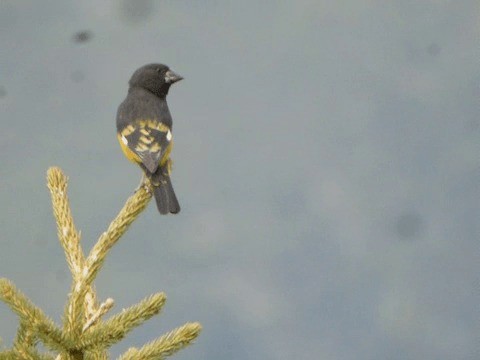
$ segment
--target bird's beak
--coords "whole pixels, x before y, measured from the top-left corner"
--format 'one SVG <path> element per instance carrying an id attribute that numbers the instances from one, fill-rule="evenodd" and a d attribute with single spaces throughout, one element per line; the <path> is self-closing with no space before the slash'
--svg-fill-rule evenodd
<path id="1" fill-rule="evenodd" d="M 183 79 L 183 77 L 177 74 L 171 70 L 168 70 L 165 74 L 165 82 L 169 84 L 172 84 Z"/>

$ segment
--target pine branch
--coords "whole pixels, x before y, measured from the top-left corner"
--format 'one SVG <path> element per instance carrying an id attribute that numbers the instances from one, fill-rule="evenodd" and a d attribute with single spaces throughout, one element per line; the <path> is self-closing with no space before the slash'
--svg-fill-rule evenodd
<path id="1" fill-rule="evenodd" d="M 87 351 L 85 355 L 84 360 L 107 360 L 109 359 L 108 355 L 106 351 L 98 350 L 94 350 L 92 351 Z"/>
<path id="2" fill-rule="evenodd" d="M 47 185 L 50 191 L 51 195 L 53 210 L 57 225 L 57 231 L 59 240 L 64 250 L 66 258 L 74 280 L 76 280 L 82 273 L 84 261 L 84 255 L 80 245 L 80 235 L 75 226 L 72 215 L 67 194 L 68 179 L 63 173 L 60 168 L 52 167 L 47 171 Z"/>
<path id="3" fill-rule="evenodd" d="M 139 349 L 135 348 L 131 348 L 125 353 L 118 358 L 118 360 L 161 360 L 171 355 L 189 345 L 199 334 L 202 328 L 199 323 L 188 323 L 180 327 L 145 345 Z"/>
<path id="4" fill-rule="evenodd" d="M 50 190 L 53 210 L 57 225 L 57 231 L 59 240 L 64 250 L 67 262 L 71 271 L 74 284 L 78 284 L 81 280 L 85 261 L 83 252 L 80 245 L 80 234 L 75 227 L 67 195 L 68 179 L 58 167 L 51 167 L 47 173 L 47 185 Z M 80 303 L 69 303 L 66 308 L 64 318 L 66 320 L 65 328 L 71 335 L 79 335 L 80 330 L 78 325 L 83 314 L 83 303 L 80 298 Z"/>
<path id="5" fill-rule="evenodd" d="M 36 345 L 37 339 L 35 335 L 33 334 L 32 330 L 29 326 L 29 324 L 24 321 L 20 321 L 20 323 L 16 336 L 14 340 L 14 346 L 24 346 L 33 347 Z"/>
<path id="6" fill-rule="evenodd" d="M 86 260 L 80 281 L 76 285 L 71 294 L 69 304 L 73 308 L 71 310 L 75 317 L 82 315 L 81 305 L 84 304 L 86 293 L 91 285 L 103 263 L 108 252 L 112 247 L 126 231 L 131 224 L 136 218 L 145 208 L 148 204 L 152 196 L 151 192 L 148 191 L 142 186 L 135 194 L 130 197 L 118 215 L 111 223 L 107 231 L 102 234 L 97 242 L 94 246 Z M 76 328 L 78 332 L 85 325 L 82 323 L 80 328 Z"/>
<path id="7" fill-rule="evenodd" d="M 33 360 L 39 358 L 40 354 L 36 351 L 35 347 L 38 340 L 28 323 L 25 323 L 25 321 L 20 321 L 20 325 L 17 331 L 17 334 L 14 340 L 13 346 L 13 350 L 16 352 L 17 356 L 23 359 Z"/>
<path id="8" fill-rule="evenodd" d="M 151 199 L 152 195 L 151 191 L 142 186 L 129 198 L 124 206 L 115 219 L 111 223 L 107 231 L 102 234 L 98 241 L 90 252 L 86 262 L 87 273 L 84 276 L 86 283 L 91 284 L 95 278 L 105 259 L 106 255 L 111 248 L 127 230 L 131 224 L 146 207 Z"/>
<path id="9" fill-rule="evenodd" d="M 99 306 L 95 313 L 92 314 L 87 322 L 84 326 L 82 330 L 83 333 L 87 330 L 101 319 L 114 305 L 114 301 L 112 298 L 108 298 L 106 301 Z"/>
<path id="10" fill-rule="evenodd" d="M 96 292 L 93 286 L 94 285 L 90 286 L 87 286 L 87 291 L 85 297 L 84 311 L 84 315 L 87 321 L 85 325 L 83 326 L 82 331 L 83 333 L 85 330 L 85 326 L 90 323 L 94 323 L 93 317 L 95 317 L 99 310 L 99 306 L 96 296 Z M 113 302 L 112 305 L 113 307 Z"/>
<path id="11" fill-rule="evenodd" d="M 14 348 L 10 353 L 10 357 L 6 357 L 6 359 L 15 360 L 52 360 L 56 359 L 51 355 L 47 354 L 40 354 L 36 349 L 29 347 L 23 347 L 20 345 L 18 345 L 14 347 Z M 0 359 L 2 359 L 2 357 L 0 354 Z"/>
<path id="12" fill-rule="evenodd" d="M 89 331 L 84 334 L 82 342 L 82 347 L 88 349 L 93 346 L 103 348 L 107 348 L 123 339 L 129 332 L 140 325 L 144 322 L 160 312 L 166 300 L 165 293 L 158 293 L 144 299 L 137 304 L 126 309 L 102 323 L 97 325 Z"/>
<path id="13" fill-rule="evenodd" d="M 18 358 L 16 352 L 12 350 L 7 350 L 3 351 L 0 351 L 0 360 L 11 360 L 16 359 Z"/>
<path id="14" fill-rule="evenodd" d="M 21 322 L 27 323 L 38 338 L 42 340 L 46 346 L 52 350 L 63 351 L 70 349 L 74 346 L 72 340 L 65 336 L 61 330 L 37 307 L 22 293 L 18 290 L 15 287 L 11 282 L 3 278 L 0 281 L 0 299 L 4 301 L 20 318 Z"/>
<path id="15" fill-rule="evenodd" d="M 57 352 L 56 360 L 108 360 L 107 348 L 121 340 L 133 329 L 160 312 L 166 300 L 165 294 L 158 293 L 147 298 L 105 321 L 101 318 L 113 307 L 114 299 L 108 299 L 102 303 L 98 301 L 93 283 L 106 258 L 108 252 L 148 204 L 152 196 L 151 185 L 147 183 L 128 199 L 123 208 L 104 233 L 100 237 L 86 259 L 80 243 L 80 232 L 75 228 L 67 194 L 67 178 L 59 168 L 50 168 L 47 175 L 48 188 L 50 189 L 59 240 L 64 250 L 68 266 L 72 274 L 72 287 L 65 307 L 62 330 L 8 280 L 0 278 L 0 298 L 20 317 L 20 325 L 11 350 L 0 351 L 0 360 L 53 360 L 53 355 L 39 353 L 36 347 L 40 340 L 47 349 Z M 201 327 L 199 323 L 191 323 L 183 326 L 138 349 L 132 348 L 123 355 L 122 359 L 163 359 L 191 343 L 199 334 Z"/>

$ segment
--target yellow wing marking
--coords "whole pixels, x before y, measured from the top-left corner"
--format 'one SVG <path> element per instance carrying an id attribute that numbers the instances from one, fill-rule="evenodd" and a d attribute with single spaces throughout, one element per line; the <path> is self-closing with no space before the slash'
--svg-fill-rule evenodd
<path id="1" fill-rule="evenodd" d="M 153 143 L 155 144 L 151 145 L 150 150 L 152 152 L 156 152 L 160 151 L 161 147 L 158 143 Z"/>
<path id="2" fill-rule="evenodd" d="M 126 137 L 127 136 L 128 136 L 135 131 L 135 127 L 133 125 L 129 125 L 125 127 L 121 132 L 122 135 Z"/>
<path id="3" fill-rule="evenodd" d="M 122 150 L 127 158 L 133 162 L 140 163 L 143 161 L 136 152 L 140 153 L 145 151 L 154 152 L 159 152 L 163 149 L 160 144 L 156 142 L 154 136 L 151 135 L 151 130 L 155 130 L 168 134 L 170 132 L 170 128 L 166 125 L 156 120 L 148 119 L 141 119 L 132 124 L 127 125 L 117 136 L 119 142 Z M 171 161 L 169 157 L 173 146 L 173 141 L 169 141 L 168 145 L 162 157 L 158 162 L 162 166 L 166 163 Z M 140 132 L 140 136 L 137 144 L 129 144 L 122 139 L 132 134 L 136 130 Z M 130 149 L 128 145 L 135 145 L 134 149 Z M 171 134 L 169 139 L 168 137 L 167 140 L 171 140 Z"/>
<path id="4" fill-rule="evenodd" d="M 168 132 L 170 130 L 168 126 L 160 122 L 158 123 L 157 123 L 155 128 L 160 131 L 163 132 Z"/>
<path id="5" fill-rule="evenodd" d="M 149 148 L 146 144 L 140 143 L 139 143 L 135 146 L 135 150 L 139 152 L 143 152 L 149 150 Z"/>
<path id="6" fill-rule="evenodd" d="M 150 136 L 142 136 L 139 138 L 139 142 L 140 141 L 145 144 L 150 144 L 154 141 L 154 137 Z"/>
<path id="7" fill-rule="evenodd" d="M 137 121 L 138 126 L 143 130 L 139 130 L 143 133 L 141 134 L 147 135 L 149 130 L 147 129 L 154 129 L 163 132 L 167 132 L 170 130 L 168 126 L 156 120 L 148 119 L 141 119 Z"/>

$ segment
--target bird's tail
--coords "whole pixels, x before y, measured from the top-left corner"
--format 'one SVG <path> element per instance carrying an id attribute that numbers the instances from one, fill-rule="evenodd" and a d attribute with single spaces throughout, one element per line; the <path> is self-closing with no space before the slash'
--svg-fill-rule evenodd
<path id="1" fill-rule="evenodd" d="M 155 173 L 151 175 L 151 180 L 153 187 L 154 195 L 158 209 L 161 214 L 166 214 L 170 213 L 175 214 L 180 211 L 180 206 L 175 194 L 170 178 L 168 168 L 168 164 L 167 166 L 159 167 Z"/>

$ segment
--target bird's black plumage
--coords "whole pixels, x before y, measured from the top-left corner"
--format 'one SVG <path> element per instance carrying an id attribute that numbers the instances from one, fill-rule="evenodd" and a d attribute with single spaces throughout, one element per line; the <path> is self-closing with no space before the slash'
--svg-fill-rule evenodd
<path id="1" fill-rule="evenodd" d="M 176 74 L 163 64 L 148 64 L 135 71 L 129 82 L 129 88 L 127 97 L 120 105 L 117 112 L 117 133 L 119 142 L 126 157 L 140 165 L 153 186 L 157 207 L 161 214 L 177 213 L 181 210 L 171 183 L 170 176 L 171 163 L 170 154 L 173 146 L 172 133 L 172 118 L 166 100 L 169 89 L 172 84 L 183 78 Z"/>

